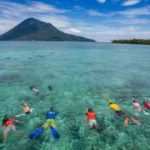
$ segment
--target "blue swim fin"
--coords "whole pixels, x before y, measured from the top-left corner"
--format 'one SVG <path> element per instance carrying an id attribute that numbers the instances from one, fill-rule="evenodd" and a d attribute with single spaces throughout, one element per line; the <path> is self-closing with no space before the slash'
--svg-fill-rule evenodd
<path id="1" fill-rule="evenodd" d="M 39 128 L 35 130 L 28 136 L 30 140 L 35 140 L 36 139 L 43 133 L 44 129 L 42 126 L 41 128 Z"/>
<path id="2" fill-rule="evenodd" d="M 56 128 L 51 127 L 51 132 L 54 138 L 58 139 L 59 137 L 60 139 L 60 135 L 56 129 Z"/>

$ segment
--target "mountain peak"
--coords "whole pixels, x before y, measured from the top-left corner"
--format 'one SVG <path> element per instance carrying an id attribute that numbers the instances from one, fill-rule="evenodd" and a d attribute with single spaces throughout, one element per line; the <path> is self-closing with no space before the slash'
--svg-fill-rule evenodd
<path id="1" fill-rule="evenodd" d="M 87 38 L 86 38 L 69 34 L 63 32 L 59 30 L 51 24 L 50 23 L 46 23 L 37 19 L 33 18 L 28 18 L 7 32 L 1 35 L 0 36 L 0 40 L 18 40 L 16 41 L 23 40 L 29 41 L 33 40 L 38 41 L 86 41 L 93 42 L 95 41 Z"/>
<path id="2" fill-rule="evenodd" d="M 31 17 L 32 18 L 28 18 L 23 21 L 24 22 L 43 22 L 35 18 Z"/>
<path id="3" fill-rule="evenodd" d="M 38 20 L 38 19 L 31 17 L 24 20 L 24 21 L 37 20 Z"/>

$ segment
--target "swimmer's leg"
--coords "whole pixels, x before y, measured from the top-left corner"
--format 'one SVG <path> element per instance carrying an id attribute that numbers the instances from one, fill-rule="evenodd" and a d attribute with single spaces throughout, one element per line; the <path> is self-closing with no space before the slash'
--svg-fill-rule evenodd
<path id="1" fill-rule="evenodd" d="M 143 113 L 146 115 L 149 115 L 149 113 L 144 110 L 143 109 Z"/>
<path id="2" fill-rule="evenodd" d="M 136 125 L 140 126 L 141 124 L 141 122 L 140 121 L 135 119 L 136 118 L 130 117 L 130 120 L 136 124 Z"/>
<path id="3" fill-rule="evenodd" d="M 130 119 L 126 116 L 125 115 L 124 122 L 124 126 L 127 127 L 128 127 L 128 124 Z"/>
<path id="4" fill-rule="evenodd" d="M 3 133 L 3 143 L 5 143 L 7 139 L 8 135 L 8 133 L 9 132 L 5 131 Z"/>
<path id="5" fill-rule="evenodd" d="M 16 118 L 26 115 L 25 113 L 21 114 L 15 116 Z"/>
<path id="6" fill-rule="evenodd" d="M 40 136 L 43 132 L 44 131 L 44 127 L 40 127 L 42 128 L 38 128 L 35 130 L 28 136 L 30 140 L 34 140 L 38 138 L 39 136 L 40 138 Z"/>

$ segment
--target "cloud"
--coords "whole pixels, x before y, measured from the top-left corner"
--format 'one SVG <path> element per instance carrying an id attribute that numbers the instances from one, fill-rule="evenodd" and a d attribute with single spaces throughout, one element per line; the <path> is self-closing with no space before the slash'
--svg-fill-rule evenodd
<path id="1" fill-rule="evenodd" d="M 124 6 L 130 6 L 135 5 L 141 2 L 141 0 L 128 0 L 123 3 L 121 4 Z"/>
<path id="2" fill-rule="evenodd" d="M 48 15 L 43 15 L 39 14 L 39 15 L 32 16 L 38 19 L 46 22 L 51 23 L 56 27 L 60 29 L 69 28 L 71 26 L 71 22 L 70 19 L 65 16 L 61 16 L 51 15 L 52 16 Z"/>
<path id="3" fill-rule="evenodd" d="M 137 38 L 148 39 L 150 34 L 150 31 L 144 31 L 141 29 L 137 27 L 133 26 L 117 27 L 111 27 L 99 25 L 95 25 L 94 27 L 91 27 L 90 24 L 88 28 L 83 27 L 86 25 L 84 25 L 81 27 L 82 33 L 80 34 L 90 38 L 96 39 L 97 41 L 106 42 L 111 41 L 115 39 L 128 39 Z"/>
<path id="4" fill-rule="evenodd" d="M 28 10 L 31 12 L 38 12 L 45 13 L 49 12 L 54 13 L 65 13 L 66 11 L 67 10 L 58 9 L 51 5 L 46 4 L 41 2 L 32 2 L 31 5 Z"/>
<path id="5" fill-rule="evenodd" d="M 138 16 L 143 15 L 149 15 L 150 17 L 150 6 L 149 6 L 142 8 L 130 9 L 123 11 L 119 11 L 118 14 L 125 15 L 127 17 L 131 17 L 129 18 Z"/>
<path id="6" fill-rule="evenodd" d="M 0 1 L 0 22 L 2 22 L 0 26 L 0 28 L 1 26 L 0 33 L 4 33 L 5 32 L 12 27 L 16 25 L 23 20 L 29 17 L 34 17 L 43 21 L 49 22 L 53 24 L 57 27 L 59 28 L 70 27 L 70 23 L 69 18 L 64 15 L 68 10 L 58 9 L 51 5 L 40 2 L 34 2 L 26 4 L 21 4 L 13 2 L 4 1 Z"/>
<path id="7" fill-rule="evenodd" d="M 54 13 L 61 14 L 66 12 L 66 10 L 60 9 L 58 9 L 51 5 L 45 3 L 39 2 L 31 2 L 29 5 L 21 4 L 13 2 L 4 1 L 0 1 L 0 8 L 2 12 L 6 11 L 12 13 L 11 11 L 12 9 L 14 12 L 12 12 L 16 14 L 17 12 L 18 11 L 20 12 L 23 13 Z M 18 10 L 17 11 L 14 11 L 14 10 Z"/>
<path id="8" fill-rule="evenodd" d="M 92 10 L 87 10 L 88 15 L 93 16 L 105 16 L 103 14 L 95 10 L 94 10 L 90 9 Z"/>
<path id="9" fill-rule="evenodd" d="M 107 1 L 105 0 L 97 0 L 97 2 L 101 3 L 105 3 Z"/>
<path id="10" fill-rule="evenodd" d="M 70 27 L 72 28 L 64 29 L 64 32 L 68 33 L 77 34 L 81 33 L 81 30 L 80 30 L 76 28 Z"/>
<path id="11" fill-rule="evenodd" d="M 0 22 L 0 34 L 1 34 L 7 31 L 13 26 L 15 26 L 18 22 L 14 20 L 9 19 L 11 20 L 2 19 L 1 17 Z"/>

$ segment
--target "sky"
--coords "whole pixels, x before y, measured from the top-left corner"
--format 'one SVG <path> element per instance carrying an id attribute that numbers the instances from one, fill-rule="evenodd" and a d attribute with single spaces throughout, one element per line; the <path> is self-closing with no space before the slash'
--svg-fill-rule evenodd
<path id="1" fill-rule="evenodd" d="M 25 19 L 33 17 L 42 21 L 44 21 L 52 24 L 59 29 L 64 32 L 82 36 L 93 39 L 97 41 L 104 42 L 108 42 L 115 39 L 128 39 L 135 38 L 150 39 L 150 0 L 33 0 L 35 1 L 29 0 L 0 0 L 0 34 L 4 33 Z"/>

